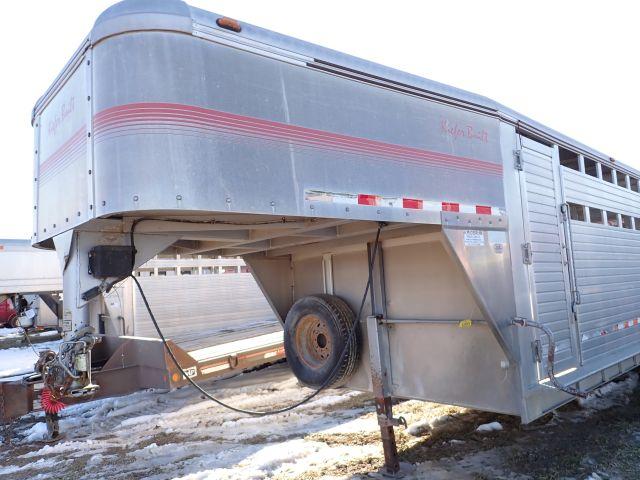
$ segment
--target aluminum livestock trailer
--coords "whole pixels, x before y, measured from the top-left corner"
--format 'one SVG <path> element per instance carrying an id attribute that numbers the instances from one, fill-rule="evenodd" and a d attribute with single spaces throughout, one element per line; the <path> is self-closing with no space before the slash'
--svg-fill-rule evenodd
<path id="1" fill-rule="evenodd" d="M 64 266 L 65 336 L 73 346 L 41 367 L 47 384 L 60 397 L 93 389 L 86 359 L 97 339 L 88 306 L 96 296 L 163 249 L 176 244 L 191 251 L 243 256 L 285 329 L 285 349 L 297 378 L 313 388 L 338 383 L 374 392 L 389 472 L 397 469 L 390 397 L 422 399 L 517 415 L 526 423 L 636 366 L 639 360 L 640 214 L 639 172 L 487 98 L 352 57 L 174 1 L 128 0 L 107 9 L 33 111 L 35 187 L 34 246 L 56 249 Z M 368 301 L 360 308 L 368 284 Z"/>

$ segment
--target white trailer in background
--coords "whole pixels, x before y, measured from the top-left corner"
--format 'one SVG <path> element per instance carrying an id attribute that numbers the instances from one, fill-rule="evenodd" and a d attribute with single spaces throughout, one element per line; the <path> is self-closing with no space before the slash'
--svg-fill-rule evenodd
<path id="1" fill-rule="evenodd" d="M 279 332 L 282 341 L 282 327 L 242 258 L 209 258 L 199 255 L 192 258 L 178 255 L 178 258 L 154 258 L 135 271 L 150 302 L 156 305 L 154 312 L 166 336 L 188 351 L 252 337 L 257 343 L 261 336 Z M 138 291 L 130 279 L 121 284 L 122 292 L 126 298 L 123 315 L 126 320 L 126 331 L 121 334 L 156 338 L 157 334 L 149 317 Z M 107 307 L 122 295 L 112 291 L 105 300 Z"/>
<path id="2" fill-rule="evenodd" d="M 34 248 L 29 239 L 0 239 L 0 325 L 32 327 L 58 327 L 58 308 L 60 301 L 59 295 L 62 291 L 62 275 L 59 261 L 55 252 Z"/>
<path id="3" fill-rule="evenodd" d="M 36 199 L 34 245 L 56 249 L 64 261 L 65 338 L 75 346 L 42 369 L 46 382 L 59 396 L 93 390 L 86 359 L 97 339 L 95 319 L 88 314 L 94 298 L 132 270 L 173 244 L 188 252 L 243 257 L 284 327 L 288 360 L 300 381 L 316 388 L 338 382 L 375 393 L 388 472 L 398 471 L 390 397 L 422 399 L 517 415 L 526 423 L 639 365 L 640 197 L 637 171 L 489 99 L 313 45 L 173 1 L 126 1 L 105 11 L 57 79 L 34 107 Z M 60 365 L 73 373 L 73 379 L 52 375 Z M 360 308 L 366 285 L 371 285 L 365 310 Z"/>
<path id="4" fill-rule="evenodd" d="M 158 317 L 165 332 L 174 342 L 187 349 L 201 348 L 251 338 L 259 344 L 259 337 L 283 331 L 280 324 L 242 259 L 172 254 L 151 259 L 135 271 L 147 294 L 157 308 Z M 19 324 L 26 327 L 59 327 L 57 309 L 61 307 L 62 279 L 59 261 L 55 251 L 34 248 L 29 240 L 0 239 L 0 303 L 9 302 L 0 308 L 0 321 L 8 325 Z M 129 278 L 104 294 L 92 315 L 97 318 L 98 332 L 109 335 L 128 335 L 144 337 L 157 337 L 140 297 Z"/>
<path id="5" fill-rule="evenodd" d="M 224 375 L 228 371 L 261 365 L 259 356 L 266 364 L 283 358 L 283 334 L 281 325 L 243 260 L 239 258 L 212 258 L 200 255 L 187 256 L 176 254 L 153 258 L 136 270 L 134 274 L 143 287 L 148 300 L 155 306 L 154 313 L 166 337 L 199 362 L 201 371 L 213 368 L 203 364 L 203 360 L 221 362 L 224 369 L 217 362 L 214 370 Z M 98 333 L 117 337 L 119 335 L 147 338 L 158 338 L 142 299 L 131 279 L 126 279 L 103 294 L 104 302 L 103 313 L 98 314 Z M 254 355 L 254 361 L 237 364 L 236 360 L 247 355 Z"/>

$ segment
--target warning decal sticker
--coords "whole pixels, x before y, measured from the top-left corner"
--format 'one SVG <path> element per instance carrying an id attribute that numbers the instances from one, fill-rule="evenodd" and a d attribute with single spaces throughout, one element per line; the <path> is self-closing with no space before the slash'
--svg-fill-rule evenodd
<path id="1" fill-rule="evenodd" d="M 479 230 L 465 230 L 464 235 L 464 242 L 465 246 L 484 246 L 485 244 L 484 233 Z"/>

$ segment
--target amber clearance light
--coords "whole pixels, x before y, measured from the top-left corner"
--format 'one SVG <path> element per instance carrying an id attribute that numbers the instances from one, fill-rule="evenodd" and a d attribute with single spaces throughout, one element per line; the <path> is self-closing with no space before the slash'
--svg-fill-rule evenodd
<path id="1" fill-rule="evenodd" d="M 240 23 L 236 20 L 231 18 L 225 17 L 221 17 L 216 20 L 216 22 L 219 27 L 234 31 L 235 32 L 240 32 L 241 28 Z"/>

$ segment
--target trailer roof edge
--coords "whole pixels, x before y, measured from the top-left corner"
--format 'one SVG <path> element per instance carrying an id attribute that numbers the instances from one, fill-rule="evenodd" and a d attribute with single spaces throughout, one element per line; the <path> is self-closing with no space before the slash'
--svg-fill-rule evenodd
<path id="1" fill-rule="evenodd" d="M 36 114 L 44 108 L 65 78 L 73 72 L 79 59 L 87 48 L 111 36 L 136 31 L 172 31 L 193 35 L 194 24 L 199 24 L 232 35 L 309 57 L 321 62 L 331 64 L 370 76 L 421 90 L 448 103 L 454 102 L 462 106 L 466 105 L 475 110 L 482 109 L 519 128 L 557 144 L 574 149 L 581 153 L 598 159 L 628 173 L 640 175 L 640 171 L 614 159 L 608 155 L 540 123 L 487 97 L 347 54 L 262 28 L 245 22 L 240 22 L 243 31 L 237 33 L 221 28 L 216 22 L 222 15 L 191 6 L 181 0 L 124 0 L 106 9 L 97 19 L 89 35 L 45 93 L 35 104 L 32 114 L 32 124 Z"/>

